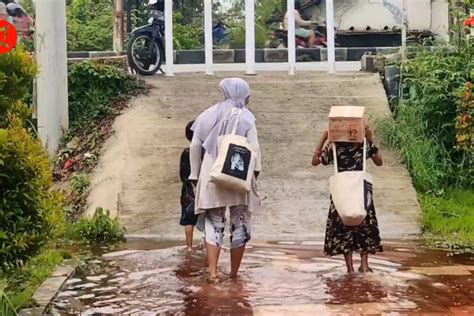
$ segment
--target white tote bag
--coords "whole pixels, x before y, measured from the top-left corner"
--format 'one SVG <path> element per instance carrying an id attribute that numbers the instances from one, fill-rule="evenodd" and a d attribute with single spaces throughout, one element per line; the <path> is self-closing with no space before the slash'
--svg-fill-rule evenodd
<path id="1" fill-rule="evenodd" d="M 237 128 L 242 111 L 238 109 L 232 109 L 231 118 L 235 110 L 239 111 L 235 125 L 232 130 L 231 134 L 223 135 L 218 138 L 218 151 L 217 158 L 211 169 L 210 176 L 210 181 L 214 183 L 239 192 L 247 192 L 251 190 L 251 183 L 255 167 L 256 159 L 256 151 L 248 142 L 247 137 L 236 135 Z"/>
<path id="2" fill-rule="evenodd" d="M 367 172 L 366 149 L 366 141 L 364 138 L 363 149 L 363 171 L 354 171 L 338 172 L 337 154 L 335 144 L 333 144 L 335 174 L 329 179 L 330 185 L 330 191 L 334 205 L 345 226 L 359 226 L 364 220 L 367 214 L 367 210 L 372 206 L 373 200 L 372 190 L 373 182 L 372 176 Z"/>

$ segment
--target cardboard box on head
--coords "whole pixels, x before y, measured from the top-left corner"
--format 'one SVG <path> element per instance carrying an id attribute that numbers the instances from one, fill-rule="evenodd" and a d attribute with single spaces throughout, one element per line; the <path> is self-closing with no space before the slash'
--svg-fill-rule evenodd
<path id="1" fill-rule="evenodd" d="M 333 106 L 330 111 L 329 118 L 329 132 L 328 139 L 332 142 L 363 142 L 365 135 L 364 112 L 365 108 L 360 106 Z"/>

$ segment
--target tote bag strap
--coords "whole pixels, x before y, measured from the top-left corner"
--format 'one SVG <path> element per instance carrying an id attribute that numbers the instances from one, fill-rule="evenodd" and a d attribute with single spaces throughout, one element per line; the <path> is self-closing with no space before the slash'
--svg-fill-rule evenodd
<path id="1" fill-rule="evenodd" d="M 231 113 L 231 115 L 229 119 L 230 121 L 230 119 L 233 115 L 235 112 L 236 111 L 240 112 L 238 113 L 236 121 L 234 126 L 232 130 L 232 134 L 235 135 L 237 131 L 237 129 L 240 119 L 242 112 L 242 110 L 240 109 L 234 108 Z"/>
<path id="2" fill-rule="evenodd" d="M 367 170 L 367 145 L 366 138 L 364 138 L 363 147 L 363 171 L 366 172 Z"/>
<path id="3" fill-rule="evenodd" d="M 363 148 L 363 158 L 362 156 L 363 162 L 363 169 L 362 171 L 366 172 L 367 170 L 367 147 L 366 139 L 364 137 Z M 336 175 L 338 172 L 338 167 L 337 156 L 337 152 L 335 143 L 333 143 L 332 146 L 334 158 L 333 159 L 335 171 Z"/>
<path id="4" fill-rule="evenodd" d="M 335 172 L 336 175 L 338 173 L 338 169 L 337 152 L 335 143 L 332 143 L 333 155 L 333 161 Z"/>

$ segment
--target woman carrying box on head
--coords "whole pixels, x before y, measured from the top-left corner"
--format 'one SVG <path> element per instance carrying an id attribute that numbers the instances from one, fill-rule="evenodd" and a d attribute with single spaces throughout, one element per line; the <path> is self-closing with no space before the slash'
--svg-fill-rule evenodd
<path id="1" fill-rule="evenodd" d="M 340 255 L 344 255 L 348 273 L 354 273 L 352 256 L 353 252 L 359 252 L 361 257 L 361 265 L 358 271 L 364 273 L 373 271 L 369 268 L 368 255 L 383 251 L 377 221 L 370 184 L 370 192 L 363 197 L 366 201 L 364 202 L 366 214 L 361 224 L 356 226 L 349 226 L 345 225 L 337 209 L 333 200 L 333 195 L 331 195 L 331 201 L 327 223 L 324 250 L 325 254 L 329 256 Z M 328 138 L 328 131 L 324 131 L 315 150 L 312 161 L 312 165 L 317 166 L 322 163 L 323 165 L 336 164 L 339 174 L 351 171 L 359 171 L 365 168 L 364 159 L 372 159 L 376 166 L 380 166 L 384 163 L 377 147 L 373 143 L 373 134 L 369 126 L 365 124 L 365 141 L 361 143 L 347 142 L 329 142 L 325 145 Z M 367 145 L 364 151 L 364 144 Z M 365 152 L 366 157 L 363 157 Z"/>

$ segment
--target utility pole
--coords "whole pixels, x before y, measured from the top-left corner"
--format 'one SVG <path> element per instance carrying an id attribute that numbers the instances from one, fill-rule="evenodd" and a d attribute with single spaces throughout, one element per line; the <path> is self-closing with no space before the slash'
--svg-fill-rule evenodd
<path id="1" fill-rule="evenodd" d="M 69 122 L 68 105 L 67 50 L 66 27 L 66 6 L 65 1 L 49 0 L 37 0 L 35 5 L 36 11 L 36 58 L 39 68 L 39 75 L 37 79 L 37 96 L 38 130 L 39 136 L 42 142 L 50 153 L 54 153 L 58 150 L 61 138 L 64 131 L 68 129 Z"/>
<path id="2" fill-rule="evenodd" d="M 114 17 L 113 40 L 113 48 L 115 52 L 119 53 L 123 51 L 124 43 L 124 28 L 123 21 L 124 23 L 123 8 L 123 0 L 114 0 Z"/>

